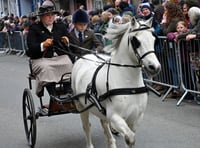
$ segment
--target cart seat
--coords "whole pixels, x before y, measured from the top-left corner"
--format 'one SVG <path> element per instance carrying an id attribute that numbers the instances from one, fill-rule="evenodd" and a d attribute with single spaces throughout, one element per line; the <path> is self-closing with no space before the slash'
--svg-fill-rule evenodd
<path id="1" fill-rule="evenodd" d="M 73 92 L 71 88 L 71 73 L 66 73 L 62 75 L 59 82 L 56 83 L 56 95 L 58 96 L 68 93 L 68 94 L 72 94 Z M 33 72 L 32 65 L 32 61 L 33 60 L 29 59 L 29 66 L 30 72 L 28 76 L 29 82 L 29 88 L 32 89 L 32 80 L 35 80 L 36 79 L 36 75 Z M 42 89 L 41 92 L 38 93 L 37 96 L 40 97 L 44 96 L 44 89 Z"/>

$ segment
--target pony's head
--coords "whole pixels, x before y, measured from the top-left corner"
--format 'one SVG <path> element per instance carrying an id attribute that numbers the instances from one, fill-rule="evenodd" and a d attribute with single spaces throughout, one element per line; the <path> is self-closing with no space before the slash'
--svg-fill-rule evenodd
<path id="1" fill-rule="evenodd" d="M 142 66 L 144 70 L 148 75 L 149 76 L 154 76 L 160 72 L 161 68 L 160 64 L 155 54 L 154 49 L 155 44 L 156 40 L 156 36 L 153 34 L 152 21 L 151 19 L 150 19 L 146 21 L 138 21 L 133 17 L 132 21 L 126 24 L 122 25 L 113 25 L 112 28 L 108 29 L 108 33 L 104 36 L 109 39 L 113 41 L 111 47 L 106 47 L 114 50 L 115 55 L 120 55 L 125 60 L 121 63 L 126 62 L 125 64 L 139 65 L 143 65 Z"/>

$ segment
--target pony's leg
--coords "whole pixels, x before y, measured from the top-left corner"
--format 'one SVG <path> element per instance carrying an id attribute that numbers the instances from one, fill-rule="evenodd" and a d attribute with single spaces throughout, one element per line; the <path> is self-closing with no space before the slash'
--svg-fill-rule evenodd
<path id="1" fill-rule="evenodd" d="M 116 141 L 111 132 L 109 123 L 105 120 L 100 120 L 101 122 L 101 124 L 104 130 L 104 134 L 107 139 L 105 140 L 107 140 L 108 148 L 117 148 L 116 145 Z"/>
<path id="2" fill-rule="evenodd" d="M 123 118 L 115 114 L 115 115 L 112 116 L 110 122 L 111 120 L 111 126 L 124 136 L 127 146 L 127 148 L 133 148 L 135 144 L 135 134 L 129 127 Z"/>
<path id="3" fill-rule="evenodd" d="M 135 125 L 134 124 L 128 124 L 128 126 L 134 134 L 136 132 Z M 127 145 L 127 148 L 135 148 L 135 141 L 134 144 L 131 145 Z M 136 141 L 136 140 L 135 140 Z"/>
<path id="4" fill-rule="evenodd" d="M 143 119 L 144 113 L 142 113 L 138 118 L 138 120 L 133 122 L 132 120 L 127 120 L 126 122 L 128 126 L 131 130 L 132 131 L 135 133 L 136 131 L 136 127 L 139 122 Z M 133 148 L 136 146 L 134 145 L 130 146 L 127 147 L 129 148 Z"/>
<path id="5" fill-rule="evenodd" d="M 90 112 L 86 111 L 80 114 L 80 115 L 82 122 L 83 130 L 85 131 L 86 139 L 86 144 L 87 144 L 86 148 L 94 148 L 94 146 L 93 146 L 91 137 L 90 126 L 91 126 L 89 120 L 89 113 Z"/>

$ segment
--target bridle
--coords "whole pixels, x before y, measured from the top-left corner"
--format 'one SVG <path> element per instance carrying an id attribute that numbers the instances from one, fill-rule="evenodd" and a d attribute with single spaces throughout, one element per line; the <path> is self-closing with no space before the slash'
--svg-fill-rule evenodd
<path id="1" fill-rule="evenodd" d="M 135 42 L 131 40 L 129 36 L 128 43 L 128 47 L 130 44 L 130 40 L 133 47 L 133 50 L 138 61 L 139 65 L 142 65 L 142 59 L 143 59 L 148 55 L 152 53 L 156 53 L 155 52 L 154 50 L 149 51 L 145 53 L 141 56 L 138 51 L 138 50 L 139 45 L 136 44 L 141 44 L 137 42 L 139 42 L 135 36 L 136 39 Z M 137 32 L 150 29 L 150 27 L 144 24 L 140 24 L 139 22 L 140 26 L 140 27 L 136 29 L 130 30 L 130 32 L 128 33 Z M 155 36 L 153 33 L 152 31 L 153 36 Z"/>

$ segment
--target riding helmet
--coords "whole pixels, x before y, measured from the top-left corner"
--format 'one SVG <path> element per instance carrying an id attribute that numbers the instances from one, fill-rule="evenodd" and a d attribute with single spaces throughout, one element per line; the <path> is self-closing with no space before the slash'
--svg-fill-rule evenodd
<path id="1" fill-rule="evenodd" d="M 89 18 L 87 13 L 85 13 L 87 12 L 81 9 L 79 9 L 77 10 L 73 13 L 72 20 L 73 23 L 78 23 L 76 22 L 83 23 L 89 23 Z"/>

